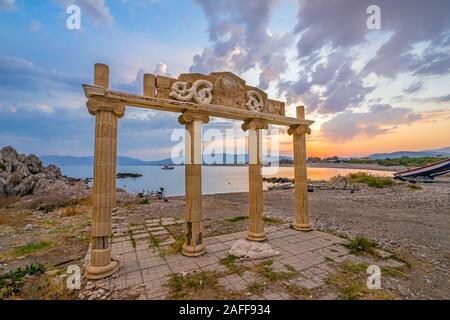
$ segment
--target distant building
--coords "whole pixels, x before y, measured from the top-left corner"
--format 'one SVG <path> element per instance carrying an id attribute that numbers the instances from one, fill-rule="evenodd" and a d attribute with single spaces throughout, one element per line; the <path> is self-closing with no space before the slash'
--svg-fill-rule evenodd
<path id="1" fill-rule="evenodd" d="M 309 163 L 319 163 L 321 162 L 321 158 L 319 157 L 308 157 L 307 160 Z"/>
<path id="2" fill-rule="evenodd" d="M 328 163 L 339 163 L 341 162 L 338 156 L 335 156 L 331 157 L 325 158 L 321 161 L 323 162 Z"/>

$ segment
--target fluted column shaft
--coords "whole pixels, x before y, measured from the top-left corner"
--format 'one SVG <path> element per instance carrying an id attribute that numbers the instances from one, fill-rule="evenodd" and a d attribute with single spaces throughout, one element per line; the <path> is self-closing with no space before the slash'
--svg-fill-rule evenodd
<path id="1" fill-rule="evenodd" d="M 122 103 L 100 97 L 93 97 L 88 100 L 87 105 L 90 114 L 95 116 L 94 168 L 93 189 L 93 210 L 91 244 L 91 259 L 90 264 L 86 269 L 86 277 L 90 279 L 99 279 L 109 276 L 117 270 L 119 265 L 118 261 L 111 260 L 111 254 L 110 237 L 112 229 L 111 220 L 112 211 L 116 202 L 116 169 L 117 147 L 117 131 L 118 119 L 124 115 L 125 107 Z M 107 88 L 108 70 L 107 66 L 103 65 L 96 65 L 95 71 L 94 84 Z"/>
<path id="2" fill-rule="evenodd" d="M 209 118 L 205 115 L 186 112 L 179 117 L 179 122 L 185 125 L 186 130 L 185 145 L 185 240 L 182 251 L 183 255 L 188 256 L 198 256 L 206 253 L 206 248 L 203 239 L 202 204 L 202 124 L 208 122 Z"/>
<path id="3" fill-rule="evenodd" d="M 306 134 L 311 132 L 308 126 L 294 126 L 289 129 L 288 133 L 293 136 L 294 164 L 295 192 L 295 220 L 293 226 L 294 229 L 304 231 L 308 231 L 312 230 L 310 225 L 308 201 L 307 186 L 307 173 L 306 150 Z M 297 109 L 297 118 L 304 120 L 304 107 L 300 105 Z"/>
<path id="4" fill-rule="evenodd" d="M 255 120 L 246 121 L 242 126 L 242 130 L 248 131 L 248 157 L 249 161 L 248 166 L 248 176 L 249 186 L 248 199 L 249 221 L 248 226 L 247 239 L 253 241 L 262 241 L 266 240 L 266 234 L 264 230 L 263 215 L 263 193 L 262 170 L 262 130 L 268 127 L 267 123 Z"/>

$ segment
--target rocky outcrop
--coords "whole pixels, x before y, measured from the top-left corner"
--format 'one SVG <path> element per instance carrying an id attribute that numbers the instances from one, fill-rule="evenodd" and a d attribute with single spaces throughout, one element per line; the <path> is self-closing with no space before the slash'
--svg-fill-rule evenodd
<path id="1" fill-rule="evenodd" d="M 54 165 L 44 166 L 41 160 L 34 154 L 27 155 L 19 154 L 11 145 L 0 149 L 0 196 L 20 196 L 41 194 L 47 192 L 50 188 L 69 189 L 69 184 L 70 180 L 63 176 L 59 168 Z"/>
<path id="2" fill-rule="evenodd" d="M 117 173 L 116 178 L 119 179 L 124 179 L 129 177 L 132 178 L 136 178 L 141 177 L 144 175 L 137 173 Z"/>

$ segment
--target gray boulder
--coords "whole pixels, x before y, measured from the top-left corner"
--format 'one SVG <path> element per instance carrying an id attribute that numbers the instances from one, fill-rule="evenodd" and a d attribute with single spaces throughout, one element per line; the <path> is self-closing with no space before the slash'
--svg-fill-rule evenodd
<path id="1" fill-rule="evenodd" d="M 41 160 L 34 154 L 27 155 L 19 154 L 11 145 L 0 149 L 0 196 L 22 196 L 36 194 L 41 194 L 55 188 L 62 190 L 70 190 L 70 181 L 61 174 L 61 170 L 54 165 L 44 166 Z"/>
<path id="2" fill-rule="evenodd" d="M 32 174 L 36 174 L 40 172 L 44 169 L 42 162 L 36 155 L 32 154 L 29 155 L 24 158 L 24 163 L 27 167 L 28 171 Z"/>

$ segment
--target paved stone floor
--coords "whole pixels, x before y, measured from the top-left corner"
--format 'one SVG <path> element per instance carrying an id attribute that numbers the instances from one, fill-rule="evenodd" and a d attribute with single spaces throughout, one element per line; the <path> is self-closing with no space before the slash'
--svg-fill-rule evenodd
<path id="1" fill-rule="evenodd" d="M 98 299 L 119 298 L 113 292 L 122 292 L 120 298 L 155 299 L 165 299 L 168 293 L 168 288 L 164 285 L 174 273 L 187 274 L 196 271 L 227 271 L 226 267 L 219 263 L 219 260 L 228 256 L 228 252 L 234 242 L 239 239 L 245 239 L 246 231 L 205 238 L 208 253 L 197 258 L 185 257 L 180 254 L 160 254 L 161 247 L 169 247 L 176 241 L 165 226 L 182 224 L 184 220 L 175 220 L 170 218 L 148 220 L 139 225 L 118 225 L 113 228 L 112 249 L 113 255 L 122 262 L 119 271 L 108 279 L 87 283 L 80 298 Z M 271 258 L 273 260 L 272 269 L 277 272 L 287 271 L 287 267 L 295 269 L 299 276 L 289 281 L 298 286 L 310 289 L 320 286 L 329 273 L 333 271 L 328 264 L 330 259 L 336 262 L 344 261 L 350 257 L 347 249 L 341 244 L 347 240 L 322 232 L 316 231 L 302 232 L 291 229 L 288 224 L 266 227 L 267 236 L 269 245 L 280 254 Z M 219 279 L 219 285 L 230 291 L 244 291 L 250 283 L 260 280 L 260 275 L 254 272 L 246 271 L 242 275 L 234 274 L 227 275 Z M 288 299 L 285 293 L 277 293 L 271 292 L 261 298 L 272 299 Z M 89 249 L 84 262 L 90 261 Z M 99 288 L 102 294 L 98 294 Z M 155 246 L 156 242 L 160 247 Z M 250 262 L 257 263 L 262 261 Z"/>

